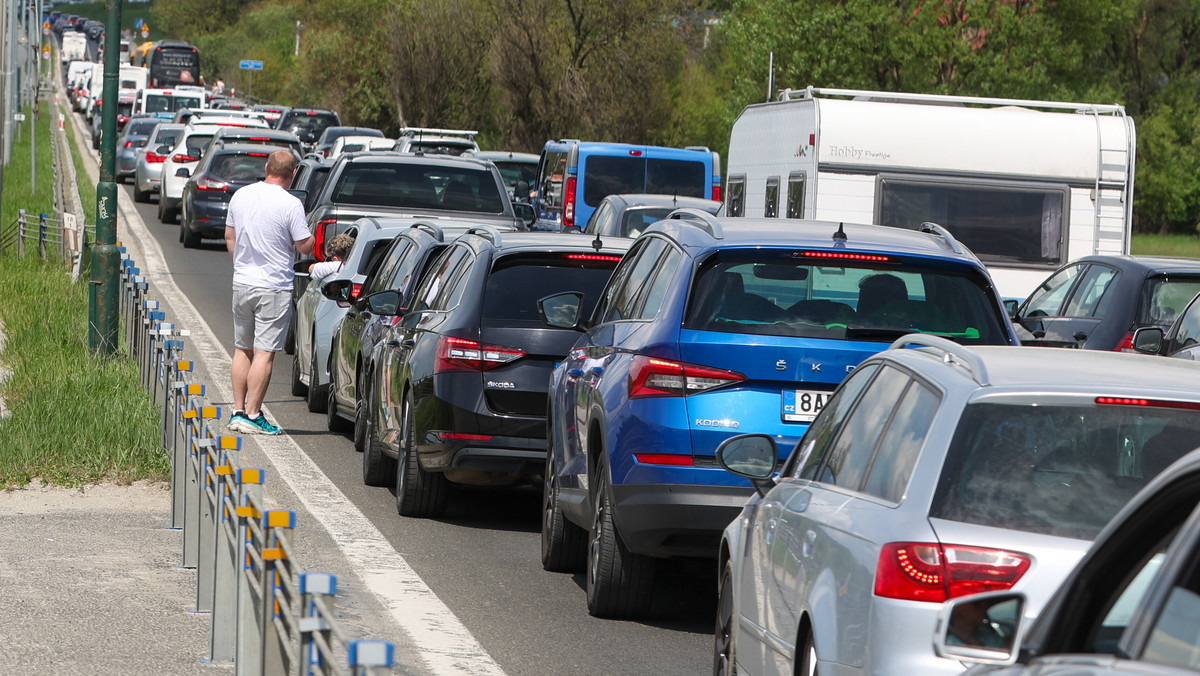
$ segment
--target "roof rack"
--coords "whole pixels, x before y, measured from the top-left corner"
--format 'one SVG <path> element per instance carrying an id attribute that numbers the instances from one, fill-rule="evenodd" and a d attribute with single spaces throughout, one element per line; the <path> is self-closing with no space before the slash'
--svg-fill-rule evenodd
<path id="1" fill-rule="evenodd" d="M 414 127 L 404 127 L 399 130 L 399 137 L 412 136 L 427 134 L 449 136 L 463 136 L 472 140 L 478 135 L 479 131 Z"/>
<path id="2" fill-rule="evenodd" d="M 484 237 L 490 240 L 494 245 L 499 246 L 501 243 L 501 234 L 499 230 L 493 226 L 487 225 L 478 225 L 468 229 L 465 234 L 472 234 Z"/>
<path id="3" fill-rule="evenodd" d="M 706 146 L 698 145 L 692 146 L 686 146 L 682 149 L 686 150 L 704 152 L 711 152 L 710 148 Z"/>
<path id="4" fill-rule="evenodd" d="M 1117 104 L 1101 104 L 1002 98 L 943 95 L 828 88 L 818 88 L 810 86 L 803 89 L 782 89 L 777 97 L 779 101 L 810 99 L 817 95 L 874 99 L 884 102 L 918 103 L 929 104 L 962 104 L 996 106 L 1011 106 L 1063 110 L 1092 114 L 1107 113 L 1125 117 L 1124 106 Z"/>
<path id="5" fill-rule="evenodd" d="M 442 229 L 436 225 L 427 221 L 419 221 L 412 224 L 409 228 L 421 229 L 425 230 L 435 237 L 439 243 L 444 242 L 444 233 Z"/>
<path id="6" fill-rule="evenodd" d="M 978 354 L 951 340 L 934 335 L 918 333 L 912 333 L 902 336 L 892 343 L 888 349 L 901 349 L 911 347 L 928 348 L 942 353 L 944 363 L 960 365 L 968 371 L 976 383 L 982 386 L 990 386 L 985 364 Z"/>
<path id="7" fill-rule="evenodd" d="M 720 222 L 711 214 L 703 210 L 687 207 L 675 209 L 665 218 L 672 220 L 687 221 L 703 230 L 715 239 L 724 239 L 723 228 Z"/>
<path id="8" fill-rule="evenodd" d="M 919 228 L 920 232 L 932 234 L 936 235 L 944 239 L 954 253 L 962 255 L 965 253 L 964 249 L 961 245 L 946 228 L 934 222 L 922 222 Z"/>

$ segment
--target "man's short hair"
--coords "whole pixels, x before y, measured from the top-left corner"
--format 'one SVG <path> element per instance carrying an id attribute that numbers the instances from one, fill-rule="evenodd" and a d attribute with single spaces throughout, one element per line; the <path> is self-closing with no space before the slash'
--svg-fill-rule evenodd
<path id="1" fill-rule="evenodd" d="M 266 164 L 266 173 L 268 177 L 285 178 L 291 178 L 292 174 L 298 165 L 298 160 L 293 152 L 289 150 L 279 150 L 271 153 Z"/>

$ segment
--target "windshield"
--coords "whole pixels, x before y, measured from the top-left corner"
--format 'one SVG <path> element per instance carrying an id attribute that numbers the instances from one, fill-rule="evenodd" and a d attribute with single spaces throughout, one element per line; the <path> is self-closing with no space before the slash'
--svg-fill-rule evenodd
<path id="1" fill-rule="evenodd" d="M 798 263 L 790 250 L 759 250 L 752 253 L 721 251 L 704 260 L 693 282 L 685 328 L 735 333 L 890 342 L 902 334 L 916 332 L 937 334 L 964 344 L 1007 344 L 1009 339 L 983 273 L 960 267 L 937 267 L 934 263 L 891 259 L 876 266 Z"/>
<path id="2" fill-rule="evenodd" d="M 1146 281 L 1141 302 L 1139 307 L 1137 321 L 1139 325 L 1157 325 L 1165 328 L 1170 326 L 1175 318 L 1200 291 L 1200 276 L 1171 275 L 1151 278 Z"/>
<path id="3" fill-rule="evenodd" d="M 930 516 L 949 520 L 1080 539 L 1090 540 L 1143 485 L 1176 459 L 1200 444 L 1200 411 L 1188 409 L 1094 404 L 1090 398 L 1087 404 L 1069 405 L 977 403 L 966 407 L 945 461 Z"/>

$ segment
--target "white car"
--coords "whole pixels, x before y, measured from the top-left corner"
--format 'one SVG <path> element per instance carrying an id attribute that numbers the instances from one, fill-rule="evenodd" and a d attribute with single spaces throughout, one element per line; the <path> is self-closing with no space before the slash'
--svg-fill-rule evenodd
<path id="1" fill-rule="evenodd" d="M 162 167 L 166 159 L 166 155 L 174 146 L 184 126 L 164 121 L 155 127 L 144 147 L 139 150 L 135 167 L 133 197 L 136 202 L 149 202 L 151 194 L 159 193 Z"/>
<path id="2" fill-rule="evenodd" d="M 479 151 L 475 138 L 477 131 L 411 127 L 401 128 L 399 137 L 393 148 L 396 152 L 434 154 L 460 156 L 465 154 L 469 156 Z"/>
<path id="3" fill-rule="evenodd" d="M 209 117 L 205 116 L 198 124 L 188 123 L 173 149 L 168 154 L 162 165 L 162 170 L 158 208 L 158 217 L 162 223 L 167 224 L 175 222 L 178 216 L 184 188 L 192 171 L 196 167 L 215 132 L 223 125 L 268 128 L 266 122 L 260 119 L 236 117 Z M 179 175 L 180 170 L 186 168 L 187 175 Z"/>
<path id="4" fill-rule="evenodd" d="M 391 151 L 397 141 L 393 139 L 378 137 L 353 135 L 338 137 L 333 144 L 325 161 L 331 162 L 343 153 L 352 152 Z"/>

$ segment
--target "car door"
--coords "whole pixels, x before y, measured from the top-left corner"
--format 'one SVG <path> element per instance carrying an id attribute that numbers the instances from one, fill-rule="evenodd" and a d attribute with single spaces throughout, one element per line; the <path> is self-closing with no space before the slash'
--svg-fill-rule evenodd
<path id="1" fill-rule="evenodd" d="M 333 347 L 333 359 L 337 362 L 331 376 L 336 379 L 332 384 L 337 390 L 336 396 L 340 402 L 349 403 L 356 400 L 357 369 L 362 349 L 362 339 L 367 326 L 375 319 L 366 307 L 365 298 L 374 293 L 388 289 L 392 273 L 405 254 L 415 246 L 411 239 L 398 235 L 388 247 L 376 269 L 370 272 L 364 280 L 359 298 L 347 311 L 337 328 L 337 337 Z"/>
<path id="2" fill-rule="evenodd" d="M 1054 342 L 1048 337 L 1061 335 L 1061 331 L 1055 330 L 1055 325 L 1062 316 L 1063 310 L 1075 287 L 1088 267 L 1088 263 L 1076 263 L 1065 267 L 1056 272 L 1036 288 L 1019 309 L 1015 326 L 1021 343 L 1025 345 L 1049 345 Z"/>

